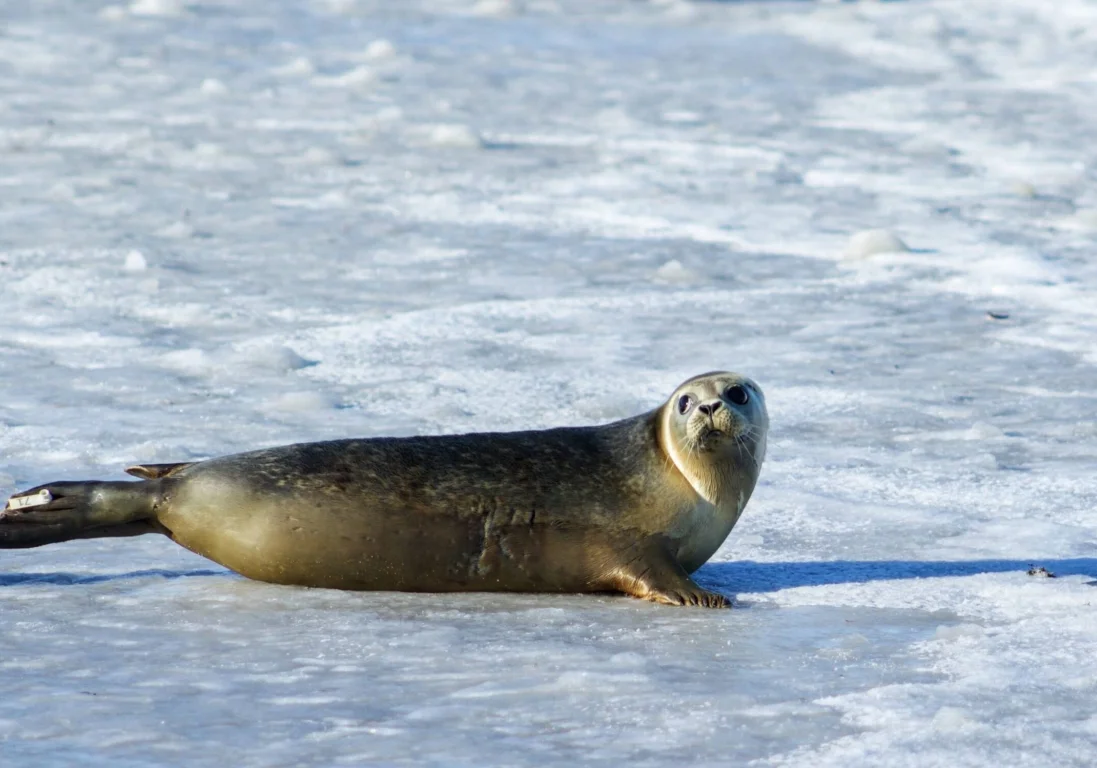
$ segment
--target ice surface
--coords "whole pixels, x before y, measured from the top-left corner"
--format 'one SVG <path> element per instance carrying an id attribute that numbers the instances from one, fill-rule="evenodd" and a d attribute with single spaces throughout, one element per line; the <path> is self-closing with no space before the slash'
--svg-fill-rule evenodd
<path id="1" fill-rule="evenodd" d="M 733 611 L 678 611 L 616 597 L 351 594 L 253 584 L 157 538 L 79 542 L 0 555 L 0 761 L 5 765 L 637 765 L 921 766 L 1092 765 L 1097 751 L 1097 421 L 1097 155 L 1097 5 L 1086 0 L 928 0 L 892 3 L 539 1 L 332 2 L 6 2 L 0 42 L 0 454 L 0 495 L 52 479 L 119 478 L 128 463 L 189 460 L 280 443 L 346 436 L 525 428 L 606 421 L 653 407 L 685 376 L 724 366 L 751 374 L 766 388 L 774 427 L 762 482 L 739 527 L 698 579 L 736 598 Z M 844 261 L 850 237 L 870 229 L 900 233 L 913 250 Z M 1027 576 L 1030 564 L 1055 572 L 1054 579 Z"/>

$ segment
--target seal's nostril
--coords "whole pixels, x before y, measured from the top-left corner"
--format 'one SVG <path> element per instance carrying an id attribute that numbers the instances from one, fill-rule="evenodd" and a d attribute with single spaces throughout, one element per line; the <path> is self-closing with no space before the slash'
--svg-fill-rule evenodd
<path id="1" fill-rule="evenodd" d="M 719 402 L 717 402 L 698 406 L 698 410 L 702 413 L 706 415 L 711 416 L 719 407 Z"/>

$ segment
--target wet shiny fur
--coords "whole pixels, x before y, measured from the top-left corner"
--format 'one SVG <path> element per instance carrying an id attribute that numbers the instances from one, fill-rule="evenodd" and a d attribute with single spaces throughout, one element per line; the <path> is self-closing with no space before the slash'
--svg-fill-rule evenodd
<path id="1" fill-rule="evenodd" d="M 276 583 L 363 590 L 565 592 L 618 591 L 663 603 L 724 606 L 727 599 L 702 589 L 689 577 L 725 540 L 751 496 L 764 455 L 768 420 L 762 393 L 752 381 L 733 373 L 711 373 L 687 381 L 657 410 L 608 425 L 520 432 L 348 440 L 292 445 L 181 465 L 147 465 L 131 468 L 143 482 L 47 483 L 55 499 L 47 506 L 5 511 L 0 518 L 0 547 L 33 546 L 74 538 L 160 532 L 189 549 L 249 577 Z"/>

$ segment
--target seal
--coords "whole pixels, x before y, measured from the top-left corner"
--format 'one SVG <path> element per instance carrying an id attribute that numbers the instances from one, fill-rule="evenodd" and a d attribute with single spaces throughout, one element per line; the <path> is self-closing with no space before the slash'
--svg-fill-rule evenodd
<path id="1" fill-rule="evenodd" d="M 340 440 L 289 445 L 191 463 L 137 465 L 126 470 L 141 481 L 54 482 L 14 495 L 0 516 L 0 548 L 32 547 L 74 539 L 158 533 L 244 576 L 272 583 L 353 590 L 557 592 L 620 592 L 668 605 L 728 606 L 727 598 L 702 588 L 689 576 L 717 551 L 738 520 L 753 491 L 765 453 L 768 420 L 763 391 L 749 378 L 730 372 L 712 372 L 688 379 L 656 410 L 606 425 L 501 433 Z"/>

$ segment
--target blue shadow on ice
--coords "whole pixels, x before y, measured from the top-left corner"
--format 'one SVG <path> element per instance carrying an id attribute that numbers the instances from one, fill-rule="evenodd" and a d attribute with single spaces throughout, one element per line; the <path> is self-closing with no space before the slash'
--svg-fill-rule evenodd
<path id="1" fill-rule="evenodd" d="M 30 573 L 0 573 L 0 587 L 9 586 L 41 584 L 62 585 L 76 585 L 93 584 L 112 581 L 155 577 L 171 579 L 205 576 L 222 576 L 230 573 L 229 571 L 207 569 L 199 570 L 177 571 L 150 569 L 116 574 L 76 574 L 60 572 Z"/>
<path id="2" fill-rule="evenodd" d="M 763 563 L 752 561 L 712 563 L 702 567 L 696 575 L 708 587 L 731 593 L 748 593 L 767 592 L 798 587 L 890 580 L 970 576 L 980 574 L 1026 571 L 1032 566 L 1042 566 L 1057 576 L 1084 575 L 1097 578 L 1097 559 L 1091 558 L 1052 560 L 1042 559 L 1020 560 L 923 561 L 845 561 L 779 562 Z"/>
<path id="3" fill-rule="evenodd" d="M 1036 559 L 1022 560 L 925 561 L 861 561 L 761 562 L 749 561 L 711 563 L 702 567 L 696 575 L 705 586 L 729 593 L 759 593 L 799 587 L 875 581 L 968 576 L 987 573 L 1024 572 L 1034 565 L 1046 568 L 1057 576 L 1084 575 L 1097 579 L 1097 558 L 1078 558 L 1059 560 Z M 0 587 L 39 584 L 64 585 L 82 585 L 154 577 L 168 579 L 233 575 L 231 571 L 220 569 L 172 570 L 148 569 L 114 574 L 77 574 L 61 572 L 26 573 L 0 573 Z"/>

